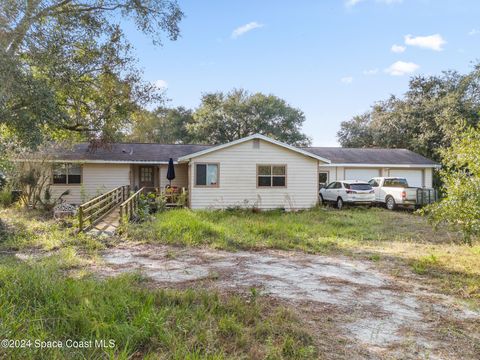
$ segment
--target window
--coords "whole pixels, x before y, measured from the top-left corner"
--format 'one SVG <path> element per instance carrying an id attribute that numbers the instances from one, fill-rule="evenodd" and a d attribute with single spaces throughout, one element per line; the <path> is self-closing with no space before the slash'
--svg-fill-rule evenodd
<path id="1" fill-rule="evenodd" d="M 328 182 L 328 172 L 319 172 L 319 188 L 322 188 L 326 186 Z"/>
<path id="2" fill-rule="evenodd" d="M 195 173 L 196 174 L 195 181 L 195 186 L 207 186 L 214 187 L 218 186 L 218 164 L 209 163 L 207 164 L 196 164 L 196 168 Z"/>
<path id="3" fill-rule="evenodd" d="M 379 185 L 376 180 L 372 179 L 368 182 L 372 187 L 378 187 Z"/>
<path id="4" fill-rule="evenodd" d="M 407 188 L 408 186 L 406 179 L 402 178 L 393 178 L 389 179 L 385 179 L 384 182 L 383 186 L 386 187 L 396 187 Z"/>
<path id="5" fill-rule="evenodd" d="M 335 186 L 333 187 L 336 189 L 341 189 L 342 187 L 342 183 L 340 182 L 336 182 Z"/>
<path id="6" fill-rule="evenodd" d="M 53 174 L 52 179 L 53 184 L 81 184 L 81 179 L 82 175 L 81 164 L 71 164 L 59 163 L 53 165 Z"/>
<path id="7" fill-rule="evenodd" d="M 357 183 L 349 184 L 345 183 L 344 185 L 346 189 L 357 190 L 372 190 L 372 186 L 370 184 L 366 183 Z"/>
<path id="8" fill-rule="evenodd" d="M 336 185 L 338 183 L 334 182 L 332 182 L 325 188 L 328 189 L 333 189 Z"/>
<path id="9" fill-rule="evenodd" d="M 149 183 L 153 182 L 153 168 L 151 167 L 141 167 L 140 170 L 140 182 L 145 183 Z"/>
<path id="10" fill-rule="evenodd" d="M 68 174 L 67 172 L 68 177 L 68 181 L 67 179 L 68 184 L 80 184 L 81 182 L 81 168 L 80 164 L 70 164 L 67 166 Z"/>
<path id="11" fill-rule="evenodd" d="M 286 187 L 286 165 L 257 165 L 257 187 Z"/>

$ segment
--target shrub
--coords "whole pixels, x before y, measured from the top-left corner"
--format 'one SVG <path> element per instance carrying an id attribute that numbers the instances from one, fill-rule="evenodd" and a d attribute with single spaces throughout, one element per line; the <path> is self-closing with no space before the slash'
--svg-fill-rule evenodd
<path id="1" fill-rule="evenodd" d="M 443 182 L 443 188 L 444 198 L 439 202 L 426 207 L 423 211 L 435 225 L 445 223 L 460 230 L 464 236 L 464 241 L 471 245 L 473 238 L 480 235 L 480 129 L 475 129 L 471 128 L 453 141 L 451 147 L 442 151 L 442 156 L 444 167 L 439 173 Z"/>
<path id="2" fill-rule="evenodd" d="M 4 208 L 9 207 L 13 202 L 13 197 L 11 191 L 8 187 L 3 187 L 0 191 L 0 206 Z"/>

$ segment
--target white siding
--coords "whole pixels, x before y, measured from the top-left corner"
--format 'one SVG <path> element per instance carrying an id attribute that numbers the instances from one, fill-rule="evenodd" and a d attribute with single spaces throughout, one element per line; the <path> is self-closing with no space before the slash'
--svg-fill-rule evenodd
<path id="1" fill-rule="evenodd" d="M 219 163 L 219 188 L 198 187 L 190 186 L 190 203 L 192 208 L 224 208 L 236 206 L 243 207 L 257 207 L 263 209 L 284 208 L 288 210 L 308 208 L 314 206 L 318 200 L 318 161 L 282 147 L 260 140 L 260 149 L 253 148 L 253 141 L 249 141 L 223 149 L 192 159 L 191 164 L 208 162 Z M 257 164 L 285 164 L 287 168 L 287 188 L 257 188 L 257 180 L 256 176 Z M 194 171 L 190 171 L 190 184 L 194 183 Z"/>
<path id="2" fill-rule="evenodd" d="M 130 164 L 82 164 L 82 185 L 52 185 L 51 187 L 52 197 L 56 198 L 67 189 L 70 190 L 70 194 L 64 197 L 65 201 L 72 204 L 80 204 L 98 195 L 106 192 L 116 187 L 130 184 Z"/>
<path id="3" fill-rule="evenodd" d="M 188 188 L 188 164 L 179 164 L 174 166 L 176 179 L 172 180 L 172 186 L 176 186 L 180 188 L 184 187 Z M 169 184 L 169 180 L 167 178 L 168 165 L 160 165 L 160 189 L 163 190 L 165 186 Z"/>
<path id="4" fill-rule="evenodd" d="M 345 171 L 345 180 L 355 180 L 368 181 L 374 177 L 378 177 L 381 173 L 381 169 L 379 168 L 346 168 Z"/>
<path id="5" fill-rule="evenodd" d="M 431 168 L 425 168 L 424 171 L 424 186 L 427 188 L 432 188 L 433 186 L 433 169 Z"/>

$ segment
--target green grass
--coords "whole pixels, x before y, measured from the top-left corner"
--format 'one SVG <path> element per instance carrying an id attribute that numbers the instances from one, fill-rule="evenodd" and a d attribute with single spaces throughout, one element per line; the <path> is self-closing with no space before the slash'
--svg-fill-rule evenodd
<path id="1" fill-rule="evenodd" d="M 298 250 L 310 253 L 329 254 L 343 254 L 363 257 L 380 265 L 404 264 L 415 273 L 424 277 L 425 281 L 430 281 L 444 292 L 454 294 L 480 304 L 480 246 L 478 242 L 472 247 L 462 244 L 460 235 L 441 228 L 435 231 L 422 216 L 402 211 L 392 212 L 382 209 L 353 208 L 340 211 L 329 208 L 316 208 L 308 211 L 289 213 L 278 211 L 255 213 L 246 210 L 224 211 L 193 211 L 186 209 L 173 210 L 157 214 L 154 220 L 140 224 L 131 224 L 124 229 L 124 238 L 131 241 L 188 246 L 209 246 L 215 248 L 229 250 L 257 250 L 270 248 L 286 250 Z"/>
<path id="2" fill-rule="evenodd" d="M 49 251 L 60 249 L 65 247 L 74 246 L 78 247 L 85 251 L 93 252 L 103 248 L 103 244 L 96 239 L 83 233 L 77 234 L 73 225 L 65 222 L 58 222 L 40 211 L 35 210 L 27 211 L 21 209 L 12 208 L 8 209 L 0 210 L 0 250 L 14 250 L 35 249 Z"/>
<path id="3" fill-rule="evenodd" d="M 318 208 L 308 211 L 289 213 L 274 211 L 255 213 L 248 211 L 191 211 L 187 209 L 174 210 L 157 214 L 155 221 L 126 227 L 126 238 L 177 245 L 186 245 L 190 246 L 207 245 L 228 250 L 273 248 L 289 250 L 294 249 L 318 253 L 350 248 L 359 243 L 372 243 L 386 241 L 426 241 L 425 233 L 434 234 L 431 228 L 422 218 L 410 214 L 394 213 L 379 209 L 371 209 L 355 208 L 343 211 L 338 211 L 326 208 Z M 442 236 L 441 231 L 434 236 Z"/>
<path id="4" fill-rule="evenodd" d="M 199 290 L 151 290 L 139 275 L 123 276 L 101 280 L 86 276 L 82 278 L 71 278 L 65 270 L 76 264 L 71 257 L 59 255 L 50 257 L 39 262 L 23 263 L 4 257 L 0 266 L 0 338 L 47 341 L 58 340 L 65 344 L 68 339 L 86 341 L 103 339 L 116 341 L 114 348 L 54 349 L 42 349 L 33 347 L 26 349 L 0 349 L 0 357 L 16 359 L 34 358 L 45 359 L 76 358 L 148 358 L 197 359 L 250 358 L 306 359 L 318 357 L 312 338 L 295 316 L 285 308 L 269 304 L 253 292 L 249 300 L 235 296 L 222 297 L 215 293 Z"/>

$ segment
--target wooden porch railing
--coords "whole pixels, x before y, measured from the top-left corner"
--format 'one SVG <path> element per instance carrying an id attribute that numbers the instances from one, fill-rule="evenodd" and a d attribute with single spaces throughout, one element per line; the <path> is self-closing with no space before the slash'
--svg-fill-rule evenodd
<path id="1" fill-rule="evenodd" d="M 85 203 L 79 206 L 78 214 L 79 226 L 79 231 L 83 231 L 91 226 L 100 220 L 119 204 L 123 202 L 130 192 L 130 188 L 129 184 L 124 186 L 120 186 L 108 192 L 88 201 Z"/>
<path id="2" fill-rule="evenodd" d="M 139 200 L 140 196 L 144 190 L 143 186 L 141 189 L 140 189 L 123 202 L 120 206 L 120 223 L 123 223 L 125 221 L 129 221 L 136 212 L 138 210 Z"/>

